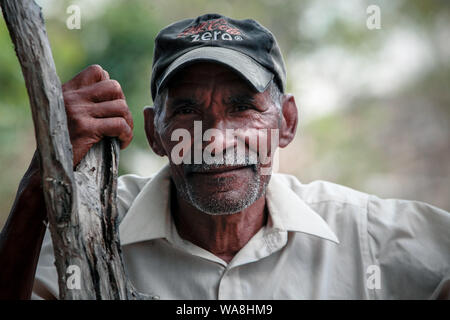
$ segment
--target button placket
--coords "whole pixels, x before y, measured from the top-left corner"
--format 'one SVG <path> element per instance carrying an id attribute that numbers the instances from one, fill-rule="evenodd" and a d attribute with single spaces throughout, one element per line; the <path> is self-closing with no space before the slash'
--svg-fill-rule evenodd
<path id="1" fill-rule="evenodd" d="M 220 278 L 218 297 L 219 300 L 231 300 L 242 299 L 242 295 L 239 277 L 238 267 L 233 267 L 229 269 L 225 269 L 224 273 L 221 279 Z"/>

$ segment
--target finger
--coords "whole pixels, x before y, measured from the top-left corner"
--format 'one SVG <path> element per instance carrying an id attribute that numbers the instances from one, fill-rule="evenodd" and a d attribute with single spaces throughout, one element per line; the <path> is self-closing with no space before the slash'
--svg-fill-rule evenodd
<path id="1" fill-rule="evenodd" d="M 89 107 L 88 111 L 90 115 L 96 118 L 103 118 L 122 117 L 126 120 L 129 126 L 133 129 L 133 121 L 131 113 L 125 100 L 121 99 L 97 103 L 93 106 Z"/>
<path id="2" fill-rule="evenodd" d="M 107 71 L 103 69 L 104 75 L 104 79 L 106 80 L 110 79 L 110 77 L 108 71 Z"/>
<path id="3" fill-rule="evenodd" d="M 131 141 L 133 136 L 131 127 L 130 127 L 125 119 L 121 117 L 116 117 L 112 118 L 93 119 L 93 123 L 97 129 L 99 135 L 104 136 L 113 137 L 117 137 L 121 142 L 121 148 L 123 149 L 127 147 Z"/>
<path id="4" fill-rule="evenodd" d="M 73 89 L 77 89 L 103 80 L 109 79 L 109 75 L 100 65 L 94 64 L 96 65 L 91 65 L 86 68 L 79 73 L 72 79 L 65 84 L 64 85 L 65 87 L 69 87 Z"/>
<path id="5" fill-rule="evenodd" d="M 113 100 L 120 99 L 126 99 L 123 93 L 120 85 L 118 81 L 108 79 L 110 80 L 104 80 L 100 82 L 95 83 L 79 90 L 83 92 L 83 95 L 93 102 L 100 102 Z"/>

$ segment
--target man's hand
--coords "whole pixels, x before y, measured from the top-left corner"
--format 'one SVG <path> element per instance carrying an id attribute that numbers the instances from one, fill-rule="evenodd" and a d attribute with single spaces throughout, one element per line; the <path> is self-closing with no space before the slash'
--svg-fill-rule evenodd
<path id="1" fill-rule="evenodd" d="M 121 142 L 121 147 L 125 148 L 132 140 L 133 121 L 121 88 L 118 82 L 114 80 L 110 80 L 107 72 L 96 64 L 85 69 L 71 80 L 63 85 L 63 94 L 68 121 L 68 127 L 71 140 L 73 146 L 74 166 L 78 164 L 92 145 L 99 141 L 105 136 L 118 137 Z M 43 222 L 46 218 L 46 212 L 44 196 L 41 186 L 41 180 L 37 152 L 35 154 L 29 168 L 21 182 L 9 217 L 0 235 L 0 299 L 29 299 L 32 291 L 35 272 L 46 227 Z"/>
<path id="2" fill-rule="evenodd" d="M 72 79 L 62 86 L 70 137 L 73 148 L 73 153 L 74 167 L 78 164 L 92 146 L 106 136 L 119 138 L 122 149 L 128 146 L 132 139 L 133 120 L 120 85 L 116 80 L 111 80 L 107 71 L 103 70 L 99 65 L 91 65 L 82 71 Z"/>

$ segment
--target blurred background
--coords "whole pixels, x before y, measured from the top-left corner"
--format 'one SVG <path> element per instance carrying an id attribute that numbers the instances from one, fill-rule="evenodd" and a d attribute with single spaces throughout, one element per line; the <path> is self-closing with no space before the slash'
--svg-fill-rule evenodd
<path id="1" fill-rule="evenodd" d="M 58 73 L 63 83 L 87 66 L 96 63 L 102 65 L 122 86 L 133 114 L 135 126 L 132 145 L 121 153 L 120 173 L 152 174 L 167 162 L 153 154 L 148 147 L 143 127 L 142 108 L 152 103 L 149 87 L 154 38 L 161 28 L 179 19 L 193 17 L 210 12 L 224 14 L 238 19 L 251 18 L 258 20 L 275 34 L 282 50 L 288 71 L 288 90 L 294 94 L 299 107 L 300 123 L 295 141 L 280 153 L 280 172 L 295 174 L 304 184 L 314 180 L 326 180 L 383 197 L 421 200 L 450 211 L 450 128 L 450 1 L 311 0 L 220 1 L 204 0 L 80 1 L 40 0 Z M 35 150 L 35 143 L 32 119 L 22 73 L 3 19 L 0 20 L 0 228 L 4 224 L 12 205 L 19 182 Z M 70 15 L 66 10 L 73 3 L 81 8 L 81 29 L 70 30 L 65 24 Z M 372 4 L 380 6 L 381 29 L 369 30 L 366 24 L 368 18 L 367 7 Z"/>

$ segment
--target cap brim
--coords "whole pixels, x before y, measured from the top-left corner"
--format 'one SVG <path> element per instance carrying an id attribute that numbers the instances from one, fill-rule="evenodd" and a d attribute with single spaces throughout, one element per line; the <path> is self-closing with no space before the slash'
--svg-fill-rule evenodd
<path id="1" fill-rule="evenodd" d="M 243 53 L 230 49 L 222 47 L 209 47 L 200 47 L 192 50 L 179 57 L 173 62 L 169 66 L 158 80 L 156 88 L 158 92 L 165 86 L 173 75 L 182 68 L 194 63 L 202 61 L 219 63 L 231 68 L 250 84 L 257 92 L 264 92 L 273 78 L 273 73 L 269 71 L 254 60 Z"/>

